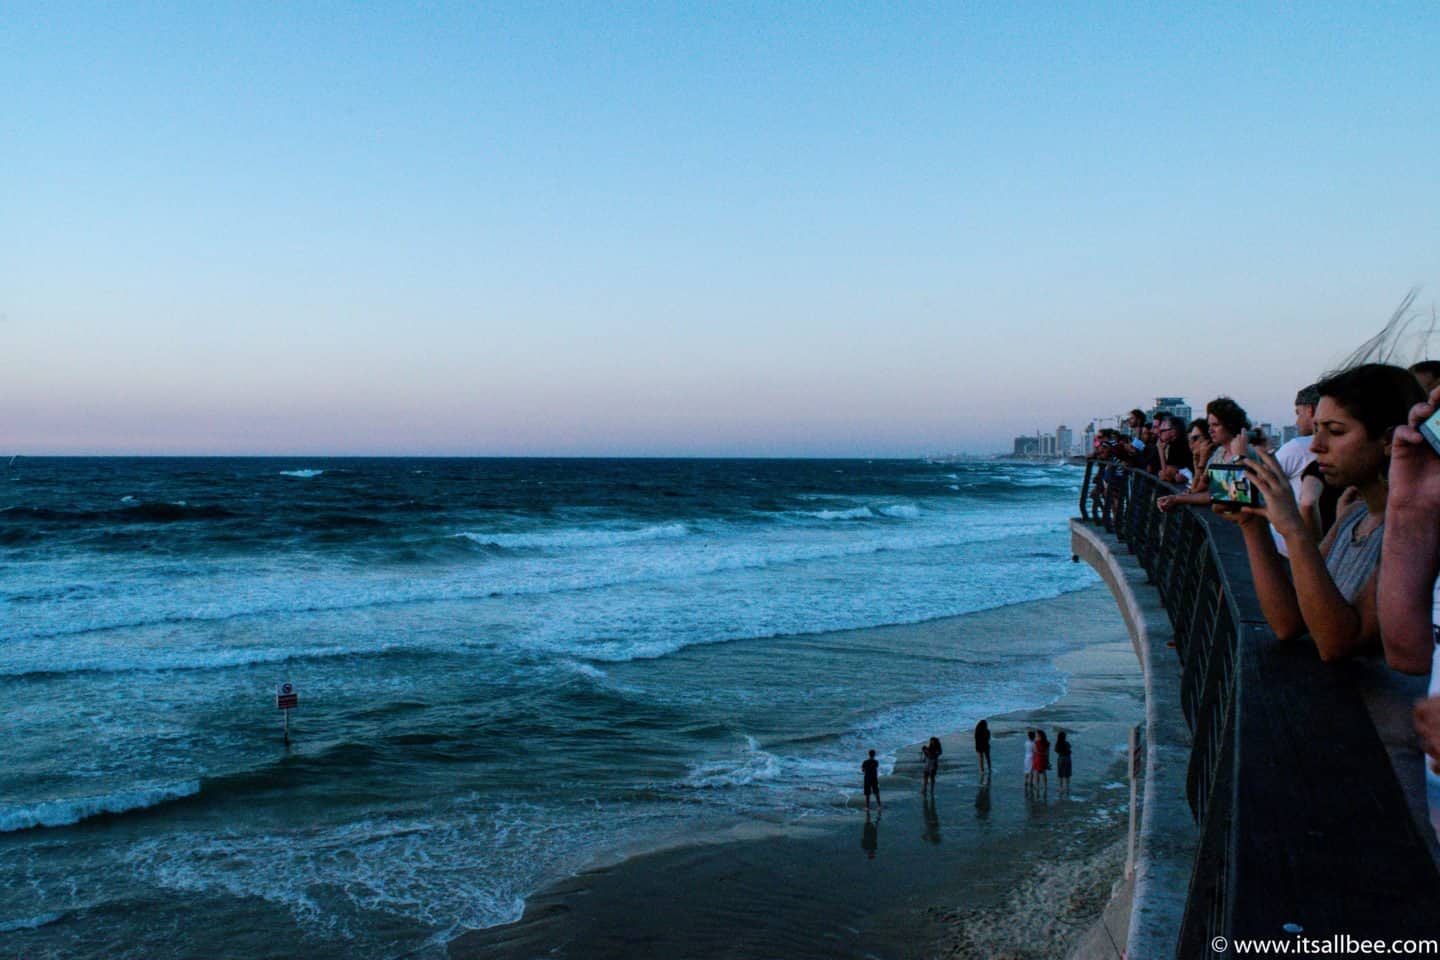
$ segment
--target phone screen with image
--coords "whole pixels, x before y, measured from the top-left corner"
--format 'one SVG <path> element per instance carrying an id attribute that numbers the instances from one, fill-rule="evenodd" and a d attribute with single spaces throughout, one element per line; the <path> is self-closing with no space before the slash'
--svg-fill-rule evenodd
<path id="1" fill-rule="evenodd" d="M 1207 467 L 1207 484 L 1212 502 L 1237 506 L 1263 506 L 1263 499 L 1259 490 L 1252 479 L 1241 464 L 1220 464 Z"/>

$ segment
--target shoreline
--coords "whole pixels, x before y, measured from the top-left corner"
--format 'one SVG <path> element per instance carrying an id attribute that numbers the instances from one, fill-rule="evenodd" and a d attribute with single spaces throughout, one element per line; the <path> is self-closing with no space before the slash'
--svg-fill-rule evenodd
<path id="1" fill-rule="evenodd" d="M 978 780 L 970 731 L 939 732 L 946 747 L 933 803 L 921 800 L 919 745 L 881 746 L 897 758 L 891 773 L 881 779 L 884 815 L 867 819 L 858 783 L 834 817 L 798 822 L 753 824 L 760 834 L 747 836 L 744 824 L 711 836 L 637 853 L 556 882 L 529 897 L 519 921 L 460 934 L 445 945 L 453 960 L 484 957 L 521 958 L 560 952 L 581 956 L 804 956 L 907 957 L 1054 956 L 1056 948 L 1071 949 L 1097 920 L 1123 870 L 1129 795 L 1123 744 L 1129 728 L 1143 717 L 1143 682 L 1123 623 L 1106 589 L 1099 585 L 1075 593 L 916 624 L 869 628 L 876 631 L 965 631 L 1000 628 L 1012 646 L 1033 643 L 1062 626 L 1080 637 L 1051 661 L 1068 676 L 1064 694 L 1050 704 L 991 717 L 993 776 L 988 784 Z M 1021 785 L 1024 729 L 1068 730 L 1076 748 L 1072 796 L 1060 798 L 1052 764 L 1049 792 L 1039 799 L 1026 798 Z"/>

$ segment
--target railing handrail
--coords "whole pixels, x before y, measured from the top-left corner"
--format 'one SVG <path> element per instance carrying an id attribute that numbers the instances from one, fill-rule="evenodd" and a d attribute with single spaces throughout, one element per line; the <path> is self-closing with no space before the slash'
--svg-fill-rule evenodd
<path id="1" fill-rule="evenodd" d="M 1308 938 L 1339 934 L 1390 939 L 1435 935 L 1440 928 L 1440 879 L 1360 695 L 1353 669 L 1320 662 L 1311 643 L 1281 643 L 1263 619 L 1239 528 L 1198 509 L 1157 510 L 1155 499 L 1176 489 L 1133 467 L 1090 459 L 1080 497 L 1081 517 L 1108 529 L 1133 552 L 1160 595 L 1175 632 L 1176 650 L 1182 668 L 1181 703 L 1192 738 L 1186 793 L 1200 833 L 1178 948 L 1179 957 L 1228 955 L 1211 951 L 1215 938 L 1285 938 L 1300 928 Z"/>

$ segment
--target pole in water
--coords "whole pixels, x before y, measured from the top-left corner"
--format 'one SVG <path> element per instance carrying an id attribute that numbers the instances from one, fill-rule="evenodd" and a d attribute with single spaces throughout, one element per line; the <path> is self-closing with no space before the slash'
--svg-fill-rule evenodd
<path id="1" fill-rule="evenodd" d="M 290 710 L 298 707 L 298 694 L 293 684 L 289 682 L 283 682 L 277 686 L 276 695 L 276 707 L 282 711 L 284 719 L 283 732 L 284 742 L 287 746 L 290 741 L 288 729 L 289 714 Z"/>

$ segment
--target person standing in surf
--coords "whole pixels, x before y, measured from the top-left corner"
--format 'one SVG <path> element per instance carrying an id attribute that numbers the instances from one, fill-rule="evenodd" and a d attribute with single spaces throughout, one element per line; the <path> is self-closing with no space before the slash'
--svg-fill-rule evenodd
<path id="1" fill-rule="evenodd" d="M 870 808 L 870 798 L 873 792 L 878 812 L 883 810 L 883 804 L 881 800 L 878 782 L 878 762 L 875 756 L 875 752 L 872 748 L 868 753 L 868 759 L 862 762 L 861 769 L 863 776 L 863 789 L 865 797 L 867 815 Z"/>
<path id="2" fill-rule="evenodd" d="M 980 775 L 982 779 L 988 778 L 991 770 L 990 757 L 990 733 L 987 720 L 982 719 L 977 724 L 974 731 L 975 749 L 979 766 Z"/>
<path id="3" fill-rule="evenodd" d="M 1036 734 L 1034 749 L 1034 786 L 1037 792 L 1048 792 L 1048 777 L 1047 772 L 1049 768 L 1050 743 L 1044 731 L 1040 730 Z"/>
<path id="4" fill-rule="evenodd" d="M 1057 759 L 1058 781 L 1061 794 L 1068 794 L 1072 770 L 1071 747 L 1065 731 L 1058 731 L 1054 749 Z"/>
<path id="5" fill-rule="evenodd" d="M 1027 794 L 1034 782 L 1035 764 L 1035 741 L 1036 735 L 1034 730 L 1026 730 L 1027 740 L 1024 757 L 1025 785 Z"/>
<path id="6" fill-rule="evenodd" d="M 941 744 L 938 738 L 932 736 L 927 744 L 923 745 L 921 749 L 922 757 L 924 761 L 922 783 L 922 794 L 928 790 L 933 794 L 939 758 L 942 752 Z"/>

